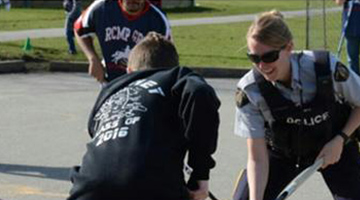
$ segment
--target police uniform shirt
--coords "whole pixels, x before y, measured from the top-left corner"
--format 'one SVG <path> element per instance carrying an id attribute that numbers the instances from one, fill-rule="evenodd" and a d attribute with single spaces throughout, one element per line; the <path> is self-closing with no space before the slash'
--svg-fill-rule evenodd
<path id="1" fill-rule="evenodd" d="M 128 15 L 125 11 L 124 12 L 119 4 L 120 0 L 114 0 L 110 1 L 106 0 L 96 0 L 85 10 L 75 23 L 74 27 L 77 34 L 81 37 L 88 37 L 96 34 L 101 48 L 108 72 L 110 71 L 119 72 L 118 65 L 126 66 L 126 65 L 130 50 L 140 41 L 145 37 L 148 32 L 154 31 L 163 35 L 167 38 L 171 40 L 171 34 L 170 25 L 164 13 L 155 6 L 146 1 L 144 10 L 136 16 Z M 125 73 L 125 69 L 121 69 Z"/>
<path id="2" fill-rule="evenodd" d="M 265 129 L 264 125 L 265 121 L 270 123 L 274 120 L 268 107 L 258 88 L 254 75 L 254 68 L 245 75 L 240 80 L 237 85 L 237 103 L 235 121 L 235 134 L 247 138 L 263 138 L 265 135 Z M 301 102 L 300 94 L 302 89 L 302 97 L 304 103 L 309 102 L 316 95 L 316 76 L 314 68 L 314 56 L 312 51 L 303 51 L 300 59 L 299 60 L 300 52 L 294 52 L 291 56 L 291 71 L 292 75 L 291 84 L 291 88 L 287 88 L 278 82 L 273 82 L 274 85 L 284 97 L 291 100 L 298 106 Z M 338 100 L 342 99 L 354 106 L 360 106 L 360 97 L 359 93 L 360 89 L 360 80 L 359 76 L 336 59 L 332 54 L 330 57 L 330 64 L 335 94 L 335 98 Z"/>

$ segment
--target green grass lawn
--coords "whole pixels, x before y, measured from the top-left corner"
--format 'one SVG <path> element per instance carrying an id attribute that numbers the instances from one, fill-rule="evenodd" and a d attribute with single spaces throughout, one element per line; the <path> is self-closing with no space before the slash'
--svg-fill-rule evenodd
<path id="1" fill-rule="evenodd" d="M 64 27 L 65 12 L 61 9 L 44 9 L 14 8 L 7 12 L 3 10 L 0 11 L 0 31 L 7 31 L 20 30 L 40 28 L 55 28 Z"/>
<path id="2" fill-rule="evenodd" d="M 246 43 L 245 36 L 250 22 L 212 25 L 202 25 L 187 27 L 172 27 L 173 31 L 174 41 L 180 55 L 180 61 L 182 65 L 193 66 L 228 67 L 250 67 L 251 63 L 246 59 Z M 183 18 L 202 17 L 218 15 L 225 15 L 250 13 L 282 7 L 284 10 L 291 9 L 297 10 L 303 8 L 304 1 L 287 1 L 286 5 L 281 1 L 237 1 L 219 0 L 217 1 L 196 1 L 200 6 L 192 9 L 199 9 L 197 10 L 186 9 L 186 11 L 176 10 L 168 11 L 170 18 Z M 73 56 L 67 54 L 67 45 L 64 37 L 59 38 L 31 39 L 33 50 L 25 54 L 21 49 L 25 41 L 6 42 L 0 43 L 0 60 L 17 59 L 26 59 L 44 61 L 52 60 L 73 61 L 86 61 L 85 57 L 81 52 L 77 55 Z M 0 19 L 0 29 L 13 30 L 37 28 L 62 27 L 64 16 L 63 10 L 57 9 L 17 9 L 13 9 L 9 12 L 2 12 Z M 305 48 L 305 16 L 300 18 L 286 19 L 295 37 L 296 50 Z M 310 39 L 312 48 L 316 48 L 316 43 L 322 40 L 322 32 L 319 24 L 321 20 L 312 19 L 314 30 Z M 339 25 L 332 25 L 327 27 L 328 35 L 338 36 L 340 28 Z M 326 16 L 335 20 L 340 23 L 340 12 Z M 336 47 L 338 39 L 328 45 L 333 52 Z"/>
<path id="3" fill-rule="evenodd" d="M 271 1 L 267 0 L 214 0 L 196 0 L 196 7 L 192 8 L 176 9 L 165 9 L 170 19 L 194 18 L 201 17 L 219 16 L 232 15 L 246 14 L 257 13 L 271 9 L 275 8 L 281 10 L 300 10 L 305 8 L 305 1 L 297 1 L 289 0 L 285 4 L 283 0 L 275 0 Z"/>
<path id="4" fill-rule="evenodd" d="M 275 8 L 279 10 L 300 10 L 305 8 L 305 1 L 297 1 L 289 0 L 285 4 L 283 0 L 278 1 L 260 0 L 255 1 L 231 0 L 197 0 L 196 2 L 197 6 L 190 8 L 165 9 L 170 20 L 171 19 L 178 19 L 217 16 L 234 15 L 244 14 L 257 13 Z M 9 12 L 1 12 L 0 23 L 0 31 L 18 30 L 40 28 L 55 28 L 62 27 L 64 23 L 64 19 L 65 15 L 63 9 L 42 9 L 20 8 L 14 8 Z"/>
<path id="5" fill-rule="evenodd" d="M 174 41 L 178 49 L 180 56 L 180 60 L 183 65 L 192 66 L 232 67 L 238 67 L 251 66 L 246 57 L 246 44 L 245 35 L 250 22 L 244 23 L 237 23 L 214 25 L 203 25 L 188 27 L 174 27 L 173 30 Z M 34 48 L 27 56 L 37 60 L 63 60 L 67 61 L 85 60 L 85 56 L 81 53 L 75 56 L 68 55 L 66 51 L 67 48 L 65 38 L 49 38 L 47 39 L 35 39 L 31 40 L 32 44 Z M 0 54 L 2 58 L 11 59 L 21 58 L 24 53 L 20 50 L 25 41 L 0 43 Z M 303 38 L 304 30 L 304 26 L 299 26 L 299 24 L 304 24 L 304 19 L 291 19 L 287 21 L 294 32 L 296 47 L 300 49 L 305 47 Z"/>

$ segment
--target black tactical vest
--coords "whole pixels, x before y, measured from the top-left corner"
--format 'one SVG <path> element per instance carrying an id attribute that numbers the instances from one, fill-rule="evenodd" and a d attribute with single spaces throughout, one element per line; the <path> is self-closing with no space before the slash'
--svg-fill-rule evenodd
<path id="1" fill-rule="evenodd" d="M 271 149 L 279 152 L 288 157 L 294 157 L 292 156 L 307 158 L 311 159 L 315 158 L 323 146 L 330 140 L 340 131 L 347 120 L 351 110 L 350 106 L 335 101 L 333 86 L 329 61 L 329 56 L 328 52 L 322 51 L 315 51 L 315 58 L 316 88 L 316 95 L 311 101 L 300 105 L 296 105 L 290 100 L 282 96 L 279 90 L 273 86 L 271 82 L 267 81 L 259 74 L 255 75 L 257 84 L 261 93 L 270 109 L 274 122 L 270 124 L 266 124 L 267 129 L 266 133 L 266 137 L 268 145 Z"/>

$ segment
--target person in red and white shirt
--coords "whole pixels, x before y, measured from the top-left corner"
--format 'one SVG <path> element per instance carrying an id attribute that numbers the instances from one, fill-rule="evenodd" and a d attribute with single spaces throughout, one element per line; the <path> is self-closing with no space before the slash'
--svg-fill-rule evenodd
<path id="1" fill-rule="evenodd" d="M 101 83 L 108 82 L 126 73 L 127 58 L 131 49 L 140 41 L 141 41 L 148 32 L 153 31 L 161 34 L 171 40 L 171 34 L 170 25 L 166 16 L 160 9 L 145 0 L 120 0 L 116 1 L 98 0 L 92 3 L 83 13 L 74 25 L 77 41 L 84 52 L 89 62 L 89 74 L 95 78 Z M 94 47 L 93 40 L 93 35 L 96 35 L 101 48 L 102 54 L 104 61 L 105 69 L 101 60 Z"/>

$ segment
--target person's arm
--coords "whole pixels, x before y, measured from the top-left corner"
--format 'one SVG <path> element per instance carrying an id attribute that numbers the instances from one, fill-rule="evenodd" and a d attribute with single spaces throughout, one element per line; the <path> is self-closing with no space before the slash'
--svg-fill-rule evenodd
<path id="1" fill-rule="evenodd" d="M 96 29 L 98 21 L 99 16 L 98 12 L 102 10 L 101 7 L 104 2 L 102 1 L 94 1 L 82 14 L 76 21 L 74 24 L 74 30 L 76 39 L 79 45 L 86 56 L 89 62 L 89 66 L 88 73 L 96 79 L 101 83 L 105 81 L 105 71 L 102 65 L 99 57 L 94 47 L 92 35 L 96 35 Z"/>
<path id="2" fill-rule="evenodd" d="M 357 93 L 360 89 L 360 77 L 354 72 L 348 68 L 343 64 L 333 55 L 331 55 L 331 69 L 333 73 L 333 77 L 334 89 L 337 96 L 342 98 L 342 102 L 343 101 L 353 106 L 348 119 L 341 131 L 349 136 L 359 127 L 360 123 L 360 97 Z M 335 163 L 339 161 L 340 159 L 344 144 L 344 139 L 339 135 L 337 135 L 325 145 L 319 153 L 318 158 L 323 157 L 324 161 L 322 168 L 326 168 L 327 166 Z"/>
<path id="3" fill-rule="evenodd" d="M 350 137 L 353 132 L 360 126 L 360 107 L 357 106 L 352 109 L 350 116 L 347 122 L 342 131 L 347 135 Z"/>
<path id="4" fill-rule="evenodd" d="M 265 126 L 266 122 L 265 113 L 261 111 L 260 106 L 262 103 L 260 98 L 256 97 L 259 93 L 256 83 L 253 79 L 253 72 L 250 72 L 244 75 L 237 85 L 237 90 L 235 94 L 236 104 L 235 130 L 235 134 L 247 139 L 247 149 L 248 153 L 247 168 L 247 176 L 249 188 L 249 200 L 263 200 L 266 186 L 268 181 L 269 169 L 269 158 L 265 133 L 266 131 Z"/>
<path id="5" fill-rule="evenodd" d="M 72 6 L 72 9 L 68 12 L 73 13 L 75 11 L 76 7 L 76 0 L 72 0 L 71 2 Z"/>
<path id="6" fill-rule="evenodd" d="M 196 183 L 198 187 L 197 189 L 193 190 L 189 190 L 189 196 L 191 200 L 204 200 L 208 197 L 209 193 L 209 181 L 207 180 L 198 180 Z"/>
<path id="7" fill-rule="evenodd" d="M 76 39 L 79 45 L 86 56 L 88 60 L 89 64 L 88 73 L 96 79 L 101 83 L 105 82 L 105 72 L 98 55 L 97 54 L 95 50 L 92 37 L 81 37 L 75 32 Z"/>
<path id="8" fill-rule="evenodd" d="M 324 163 L 321 168 L 325 168 L 328 166 L 336 163 L 340 160 L 342 151 L 343 151 L 344 142 L 344 138 L 339 135 L 337 135 L 324 146 L 320 152 L 318 156 L 318 158 L 324 158 Z M 343 126 L 342 132 L 346 134 L 349 138 L 353 132 L 360 126 L 360 107 L 354 107 L 351 112 L 348 120 L 344 127 Z"/>
<path id="9" fill-rule="evenodd" d="M 155 12 L 160 16 L 157 18 L 153 18 L 157 21 L 154 21 L 154 27 L 153 25 L 154 30 L 153 31 L 160 33 L 167 39 L 171 41 L 173 41 L 173 40 L 170 23 L 165 13 L 161 11 L 157 8 L 155 8 Z"/>
<path id="10" fill-rule="evenodd" d="M 213 88 L 206 83 L 204 79 L 192 73 L 186 68 L 182 68 L 178 76 L 182 76 L 173 89 L 173 93 L 178 95 L 180 99 L 179 106 L 179 116 L 182 120 L 184 125 L 184 135 L 187 141 L 188 147 L 188 158 L 187 163 L 193 169 L 188 182 L 189 193 L 192 197 L 192 199 L 201 200 L 206 198 L 208 194 L 208 182 L 210 175 L 210 169 L 215 166 L 215 161 L 212 157 L 212 154 L 216 151 L 219 125 L 219 115 L 218 111 L 220 104 L 220 102 Z M 190 187 L 195 182 L 197 186 Z"/>
<path id="11" fill-rule="evenodd" d="M 247 173 L 249 188 L 249 200 L 262 200 L 264 196 L 265 189 L 267 184 L 269 171 L 269 160 L 268 151 L 266 146 L 266 142 L 264 138 L 259 138 L 253 139 L 249 138 L 247 141 L 248 154 L 247 169 Z"/>

